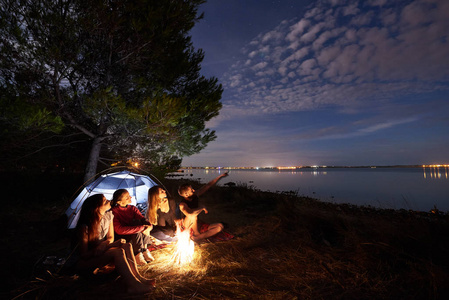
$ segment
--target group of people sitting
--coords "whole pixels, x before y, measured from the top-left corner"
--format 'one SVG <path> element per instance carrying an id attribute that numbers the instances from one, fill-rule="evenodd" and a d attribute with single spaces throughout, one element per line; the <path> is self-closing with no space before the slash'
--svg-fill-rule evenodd
<path id="1" fill-rule="evenodd" d="M 89 272 L 112 264 L 122 277 L 129 293 L 146 293 L 155 287 L 155 280 L 144 278 L 139 272 L 138 267 L 154 260 L 154 258 L 147 247 L 153 243 L 152 236 L 163 241 L 172 242 L 176 240 L 175 231 L 176 222 L 184 230 L 189 230 L 193 241 L 198 242 L 221 233 L 228 239 L 233 238 L 230 234 L 222 232 L 224 227 L 221 223 L 207 224 L 199 222 L 198 215 L 203 211 L 207 214 L 207 209 L 199 204 L 199 197 L 222 178 L 228 175 L 224 173 L 214 179 L 197 191 L 187 184 L 180 186 L 178 192 L 182 198 L 179 204 L 179 209 L 183 216 L 175 216 L 174 199 L 168 199 L 166 190 L 159 186 L 155 186 L 149 189 L 147 210 L 144 217 L 137 207 L 131 204 L 132 197 L 126 189 L 120 189 L 114 192 L 112 201 L 107 200 L 103 194 L 97 194 L 89 197 L 83 203 L 77 225 L 78 243 L 78 253 L 77 268 Z"/>

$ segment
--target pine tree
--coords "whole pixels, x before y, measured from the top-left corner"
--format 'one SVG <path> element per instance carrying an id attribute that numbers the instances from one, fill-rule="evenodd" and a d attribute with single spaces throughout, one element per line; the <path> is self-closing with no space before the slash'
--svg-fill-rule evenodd
<path id="1" fill-rule="evenodd" d="M 61 0 L 20 1 L 0 0 L 0 88 L 4 92 L 1 97 L 2 116 L 1 121 L 12 128 L 31 129 L 43 132 L 52 132 L 64 136 L 80 133 L 90 141 L 89 157 L 86 164 L 85 178 L 91 178 L 96 172 L 100 157 L 125 160 L 137 157 L 150 164 L 159 164 L 198 152 L 215 138 L 215 133 L 205 127 L 205 122 L 219 114 L 222 89 L 216 78 L 206 78 L 200 74 L 200 64 L 205 56 L 202 50 L 194 50 L 189 32 L 203 16 L 198 14 L 198 7 L 204 0 L 166 0 L 109 1 Z M 21 115 L 21 128 L 14 112 L 23 105 L 30 108 Z"/>

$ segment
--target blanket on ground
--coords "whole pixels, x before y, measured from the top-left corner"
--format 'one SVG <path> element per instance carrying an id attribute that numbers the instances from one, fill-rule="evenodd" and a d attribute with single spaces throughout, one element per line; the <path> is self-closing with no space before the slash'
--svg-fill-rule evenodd
<path id="1" fill-rule="evenodd" d="M 212 242 L 225 241 L 230 240 L 234 238 L 234 235 L 223 230 L 217 234 L 207 239 Z M 199 232 L 202 233 L 206 232 L 208 229 L 210 224 L 204 223 L 200 226 Z"/>

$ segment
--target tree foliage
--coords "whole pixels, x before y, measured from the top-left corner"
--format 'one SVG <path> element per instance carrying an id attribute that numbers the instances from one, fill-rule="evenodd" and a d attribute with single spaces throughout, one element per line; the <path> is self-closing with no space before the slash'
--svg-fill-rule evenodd
<path id="1" fill-rule="evenodd" d="M 90 177 L 95 173 L 100 155 L 105 158 L 126 160 L 137 157 L 149 164 L 159 164 L 169 157 L 175 158 L 197 153 L 215 138 L 215 133 L 205 127 L 205 122 L 219 114 L 222 89 L 216 78 L 206 78 L 200 74 L 200 64 L 204 57 L 203 51 L 194 49 L 188 32 L 203 16 L 198 14 L 198 7 L 204 0 L 138 0 L 134 1 L 116 0 L 38 0 L 1 0 L 0 17 L 0 62 L 1 106 L 7 108 L 1 115 L 0 121 L 16 131 L 28 132 L 32 128 L 40 132 L 56 134 L 66 138 L 71 134 L 70 145 L 80 138 L 91 142 L 85 177 Z M 21 107 L 26 107 L 20 119 L 13 113 Z"/>

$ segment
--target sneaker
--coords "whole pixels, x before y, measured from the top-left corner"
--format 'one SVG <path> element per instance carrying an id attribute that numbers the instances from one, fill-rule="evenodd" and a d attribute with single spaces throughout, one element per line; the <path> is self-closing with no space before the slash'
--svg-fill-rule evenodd
<path id="1" fill-rule="evenodd" d="M 156 260 L 153 258 L 155 257 L 153 257 L 148 249 L 147 249 L 143 252 L 141 252 L 141 253 L 146 261 L 149 262 Z"/>
<path id="2" fill-rule="evenodd" d="M 138 266 L 141 266 L 147 264 L 147 263 L 142 252 L 140 252 L 136 255 L 135 256 L 136 262 Z"/>

